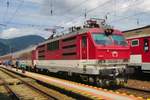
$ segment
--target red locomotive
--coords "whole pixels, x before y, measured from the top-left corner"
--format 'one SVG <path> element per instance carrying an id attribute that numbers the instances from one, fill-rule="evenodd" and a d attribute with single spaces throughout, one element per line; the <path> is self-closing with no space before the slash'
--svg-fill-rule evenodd
<path id="1" fill-rule="evenodd" d="M 20 53 L 14 53 L 12 58 L 20 60 L 19 61 L 20 65 L 23 64 L 30 68 L 35 68 L 39 70 L 48 70 L 49 72 L 58 73 L 62 75 L 66 74 L 72 76 L 85 77 L 96 82 L 104 84 L 112 82 L 121 81 L 125 81 L 121 79 L 117 77 L 119 77 L 126 74 L 126 66 L 128 62 L 130 54 L 129 46 L 128 45 L 125 39 L 123 34 L 119 30 L 113 29 L 107 26 L 102 20 L 100 24 L 97 24 L 98 20 L 94 19 L 91 19 L 87 21 L 87 23 L 82 27 L 84 28 L 78 27 L 72 27 L 70 32 L 71 33 L 60 36 L 52 37 L 48 40 L 36 46 L 36 48 L 32 48 L 28 55 L 24 52 Z"/>

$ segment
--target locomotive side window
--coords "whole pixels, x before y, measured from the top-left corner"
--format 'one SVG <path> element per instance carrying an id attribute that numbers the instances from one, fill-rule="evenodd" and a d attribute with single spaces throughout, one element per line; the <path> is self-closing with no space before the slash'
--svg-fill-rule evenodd
<path id="1" fill-rule="evenodd" d="M 85 47 L 87 46 L 87 37 L 86 36 L 82 36 L 82 46 Z"/>
<path id="2" fill-rule="evenodd" d="M 59 41 L 55 41 L 47 44 L 47 49 L 53 51 L 54 50 L 58 50 L 59 48 Z"/>
<path id="3" fill-rule="evenodd" d="M 140 40 L 136 39 L 131 41 L 131 45 L 132 47 L 137 46 L 139 46 L 139 41 Z"/>
<path id="4" fill-rule="evenodd" d="M 40 60 L 44 60 L 45 58 L 45 45 L 42 45 L 38 47 L 38 59 Z"/>
<path id="5" fill-rule="evenodd" d="M 149 40 L 148 39 L 144 39 L 144 51 L 147 52 L 149 51 Z"/>
<path id="6" fill-rule="evenodd" d="M 38 56 L 39 60 L 44 60 L 45 58 L 45 56 L 44 55 L 40 55 Z"/>

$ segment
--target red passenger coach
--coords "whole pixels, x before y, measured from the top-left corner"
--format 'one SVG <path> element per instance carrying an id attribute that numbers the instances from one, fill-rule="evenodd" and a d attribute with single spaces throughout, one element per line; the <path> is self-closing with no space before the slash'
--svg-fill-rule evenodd
<path id="1" fill-rule="evenodd" d="M 130 65 L 135 67 L 136 68 L 137 68 L 145 72 L 150 72 L 150 58 L 149 60 L 150 54 L 150 42 L 149 44 L 150 39 L 150 35 L 142 35 L 142 34 L 137 36 L 131 37 L 129 37 L 128 40 L 131 45 L 131 52 L 130 61 Z"/>
<path id="2" fill-rule="evenodd" d="M 147 26 L 146 26 L 134 29 L 128 30 L 124 32 L 128 41 L 128 42 L 130 45 L 131 54 L 130 57 L 130 62 L 129 66 L 130 66 L 136 69 L 136 71 L 150 72 L 150 25 L 149 25 Z"/>

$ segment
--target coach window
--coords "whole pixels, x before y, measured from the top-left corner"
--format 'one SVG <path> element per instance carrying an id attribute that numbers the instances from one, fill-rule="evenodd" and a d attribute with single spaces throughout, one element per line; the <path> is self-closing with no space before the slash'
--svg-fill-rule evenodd
<path id="1" fill-rule="evenodd" d="M 87 46 L 87 37 L 86 36 L 82 36 L 82 46 L 85 47 Z"/>
<path id="2" fill-rule="evenodd" d="M 132 47 L 137 46 L 139 46 L 139 41 L 140 40 L 136 39 L 131 41 L 131 45 Z"/>
<path id="3" fill-rule="evenodd" d="M 149 40 L 148 39 L 144 39 L 144 51 L 147 52 L 149 51 Z"/>
<path id="4" fill-rule="evenodd" d="M 53 51 L 54 50 L 58 50 L 59 48 L 59 41 L 55 41 L 47 44 L 47 49 Z"/>

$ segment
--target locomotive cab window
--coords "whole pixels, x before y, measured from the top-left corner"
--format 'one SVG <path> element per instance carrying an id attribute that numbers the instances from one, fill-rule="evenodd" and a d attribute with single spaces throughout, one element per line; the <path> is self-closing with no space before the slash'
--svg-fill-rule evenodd
<path id="1" fill-rule="evenodd" d="M 86 36 L 82 36 L 82 46 L 85 47 L 87 46 L 87 37 Z"/>
<path id="2" fill-rule="evenodd" d="M 147 52 L 149 51 L 149 40 L 148 39 L 144 39 L 144 51 Z"/>
<path id="3" fill-rule="evenodd" d="M 109 45 L 113 45 L 111 44 L 122 46 L 126 46 L 127 44 L 125 39 L 124 36 L 116 34 L 112 34 L 108 36 L 104 33 L 94 33 L 92 34 L 93 40 L 94 40 L 96 44 L 105 45 L 103 46 Z"/>
<path id="4" fill-rule="evenodd" d="M 131 45 L 132 47 L 137 46 L 139 46 L 139 41 L 140 40 L 136 39 L 131 41 Z"/>
<path id="5" fill-rule="evenodd" d="M 59 48 L 59 41 L 55 41 L 47 44 L 47 49 L 53 51 L 54 50 L 58 50 Z"/>

